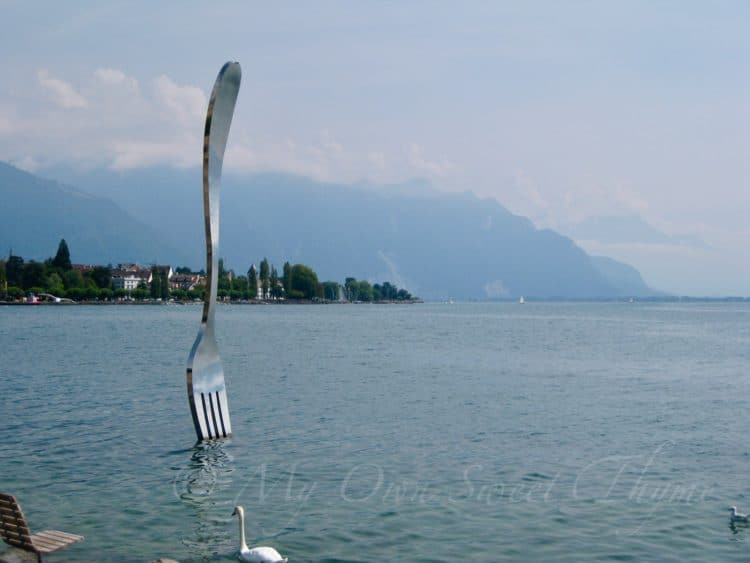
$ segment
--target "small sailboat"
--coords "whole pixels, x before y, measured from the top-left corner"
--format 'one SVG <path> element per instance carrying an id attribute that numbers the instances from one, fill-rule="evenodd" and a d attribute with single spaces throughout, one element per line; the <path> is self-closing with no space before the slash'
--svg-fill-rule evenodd
<path id="1" fill-rule="evenodd" d="M 525 299 L 524 296 L 521 296 L 519 300 L 519 304 L 523 304 L 525 303 Z"/>

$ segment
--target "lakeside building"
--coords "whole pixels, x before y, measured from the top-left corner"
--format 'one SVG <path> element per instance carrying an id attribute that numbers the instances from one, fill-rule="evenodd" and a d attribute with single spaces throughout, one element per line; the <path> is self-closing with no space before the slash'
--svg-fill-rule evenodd
<path id="1" fill-rule="evenodd" d="M 198 274 L 174 274 L 169 280 L 169 286 L 171 290 L 179 290 L 190 291 L 196 289 L 197 287 L 205 285 L 205 277 Z"/>
<path id="2" fill-rule="evenodd" d="M 118 264 L 117 268 L 112 270 L 111 279 L 113 289 L 124 289 L 129 291 L 137 289 L 142 286 L 148 287 L 153 279 L 151 270 L 142 268 L 137 264 Z"/>
<path id="3" fill-rule="evenodd" d="M 141 278 L 132 273 L 117 271 L 113 271 L 111 279 L 113 289 L 124 289 L 129 291 L 137 289 L 143 278 Z"/>
<path id="4" fill-rule="evenodd" d="M 284 290 L 283 283 L 280 279 L 276 283 L 277 290 L 280 296 L 281 297 L 273 297 L 272 293 L 272 289 L 269 281 L 269 285 L 265 292 L 262 283 L 259 279 L 257 288 L 256 297 L 257 300 L 284 300 Z"/>

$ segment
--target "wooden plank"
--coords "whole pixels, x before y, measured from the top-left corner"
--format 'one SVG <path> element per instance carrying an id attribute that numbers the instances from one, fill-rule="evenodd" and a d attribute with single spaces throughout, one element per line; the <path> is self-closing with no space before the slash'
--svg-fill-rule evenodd
<path id="1" fill-rule="evenodd" d="M 25 520 L 8 515 L 0 513 L 0 527 L 3 527 L 7 525 L 11 525 L 19 527 L 24 527 L 28 528 L 28 526 L 25 521 Z"/>
<path id="2" fill-rule="evenodd" d="M 68 545 L 64 542 L 57 540 L 42 538 L 35 537 L 32 542 L 34 547 L 41 548 L 46 548 L 51 550 L 55 550 Z"/>
<path id="3" fill-rule="evenodd" d="M 23 513 L 17 505 L 3 504 L 0 507 L 0 511 L 11 514 L 15 514 L 23 518 Z"/>
<path id="4" fill-rule="evenodd" d="M 35 541 L 41 539 L 45 541 L 64 543 L 62 544 L 72 543 L 84 539 L 80 536 L 52 530 L 48 530 L 34 534 L 31 539 Z"/>
<path id="5" fill-rule="evenodd" d="M 20 548 L 26 551 L 35 551 L 33 545 L 27 542 L 22 542 L 14 540 L 8 540 L 5 542 L 9 545 Z"/>
<path id="6" fill-rule="evenodd" d="M 51 535 L 41 537 L 37 533 L 33 539 L 34 543 L 42 541 L 62 547 L 78 541 L 74 538 L 68 538 L 53 536 L 49 536 Z"/>
<path id="7" fill-rule="evenodd" d="M 28 536 L 21 535 L 15 534 L 11 534 L 13 535 L 7 535 L 4 539 L 9 542 L 11 541 L 29 544 L 31 543 L 31 538 Z"/>
<path id="8" fill-rule="evenodd" d="M 0 506 L 0 513 L 9 515 L 15 518 L 23 519 L 23 513 L 13 507 L 4 506 Z"/>
<path id="9" fill-rule="evenodd" d="M 3 526 L 3 531 L 9 533 L 13 533 L 18 535 L 29 536 L 31 535 L 30 531 L 24 526 L 6 525 L 8 526 Z"/>
<path id="10" fill-rule="evenodd" d="M 9 537 L 16 538 L 27 541 L 30 541 L 31 535 L 22 530 L 5 530 L 3 534 L 5 537 Z"/>
<path id="11" fill-rule="evenodd" d="M 31 536 L 25 532 L 11 531 L 5 531 L 2 535 L 3 539 L 7 540 L 12 539 L 19 541 L 31 542 Z"/>
<path id="12" fill-rule="evenodd" d="M 67 546 L 69 544 L 62 543 L 58 544 L 50 543 L 43 543 L 35 542 L 33 546 L 34 550 L 41 553 L 51 553 L 59 550 Z"/>
<path id="13" fill-rule="evenodd" d="M 36 532 L 32 537 L 34 539 L 38 539 L 55 541 L 59 541 L 60 538 L 56 538 L 58 537 L 52 535 L 47 531 Z"/>
<path id="14" fill-rule="evenodd" d="M 6 533 L 29 537 L 31 533 L 27 526 L 23 525 L 5 524 L 0 529 L 0 531 L 4 536 Z"/>
<path id="15" fill-rule="evenodd" d="M 33 547 L 32 541 L 26 539 L 20 538 L 5 538 L 4 541 L 10 544 L 15 545 L 29 549 Z"/>
<path id="16" fill-rule="evenodd" d="M 13 521 L 2 521 L 2 528 L 4 529 L 13 530 L 17 530 L 30 533 L 27 526 L 25 522 Z"/>
<path id="17" fill-rule="evenodd" d="M 9 527 L 7 528 L 3 528 L 4 533 L 10 534 L 12 535 L 30 537 L 31 535 L 29 531 L 25 528 L 13 527 Z"/>
<path id="18" fill-rule="evenodd" d="M 48 552 L 53 551 L 59 549 L 60 546 L 56 543 L 45 540 L 35 539 L 32 544 L 34 548 L 40 551 L 44 550 Z"/>
<path id="19" fill-rule="evenodd" d="M 23 513 L 16 499 L 10 495 L 4 495 L 0 492 L 0 508 L 5 508 L 10 510 L 23 516 Z"/>
<path id="20" fill-rule="evenodd" d="M 47 553 L 58 550 L 65 545 L 54 541 L 43 538 L 39 538 L 36 533 L 32 538 L 32 544 L 33 548 L 41 552 Z"/>
<path id="21" fill-rule="evenodd" d="M 21 542 L 14 540 L 5 540 L 8 545 L 22 549 L 26 551 L 35 551 L 32 545 L 25 542 Z"/>
<path id="22" fill-rule="evenodd" d="M 83 539 L 83 536 L 78 535 L 60 531 L 56 530 L 47 530 L 39 533 L 44 534 L 53 537 L 59 538 L 65 541 L 79 541 Z"/>

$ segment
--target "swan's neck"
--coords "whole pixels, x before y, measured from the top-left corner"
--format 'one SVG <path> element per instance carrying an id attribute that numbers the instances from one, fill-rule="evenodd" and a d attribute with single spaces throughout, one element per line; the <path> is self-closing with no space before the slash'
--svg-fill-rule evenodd
<path id="1" fill-rule="evenodd" d="M 238 514 L 239 518 L 240 538 L 240 551 L 247 551 L 248 547 L 246 543 L 245 531 L 244 518 L 244 511 L 240 511 Z"/>

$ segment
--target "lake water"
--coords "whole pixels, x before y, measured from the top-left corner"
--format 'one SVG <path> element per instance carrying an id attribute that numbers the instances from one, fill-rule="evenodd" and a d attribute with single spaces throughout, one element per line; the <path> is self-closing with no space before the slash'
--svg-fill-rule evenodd
<path id="1" fill-rule="evenodd" d="M 199 325 L 199 306 L 0 307 L 0 398 L 1 488 L 18 496 L 33 529 L 53 528 L 86 535 L 86 539 L 48 559 L 146 561 L 153 558 L 237 560 L 239 530 L 231 512 L 236 503 L 246 508 L 248 543 L 273 545 L 291 561 L 748 560 L 750 528 L 729 526 L 727 506 L 750 510 L 750 306 L 743 304 L 545 304 L 529 303 L 386 306 L 223 306 L 217 312 L 219 345 L 224 363 L 234 437 L 222 443 L 196 447 L 185 387 L 185 362 Z"/>

